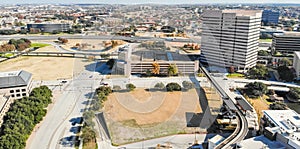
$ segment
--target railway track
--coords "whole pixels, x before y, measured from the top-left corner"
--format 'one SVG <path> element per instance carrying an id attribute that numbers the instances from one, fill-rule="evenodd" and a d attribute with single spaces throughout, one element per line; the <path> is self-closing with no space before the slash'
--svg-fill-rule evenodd
<path id="1" fill-rule="evenodd" d="M 248 125 L 247 121 L 245 117 L 240 110 L 233 101 L 209 73 L 203 66 L 200 66 L 200 68 L 219 93 L 222 97 L 226 107 L 228 111 L 232 113 L 235 112 L 237 117 L 237 122 L 238 120 L 237 126 L 234 132 L 228 137 L 218 145 L 217 144 L 216 149 L 226 149 L 233 148 L 237 142 L 239 142 L 243 140 L 246 136 L 248 132 Z"/>

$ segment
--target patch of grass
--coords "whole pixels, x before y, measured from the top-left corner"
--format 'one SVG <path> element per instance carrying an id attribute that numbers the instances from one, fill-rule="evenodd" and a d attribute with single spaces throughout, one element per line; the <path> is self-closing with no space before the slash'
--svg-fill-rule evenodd
<path id="1" fill-rule="evenodd" d="M 272 42 L 272 39 L 259 39 L 260 42 Z"/>
<path id="2" fill-rule="evenodd" d="M 204 73 L 200 73 L 199 72 L 198 77 L 205 77 L 205 74 Z"/>
<path id="3" fill-rule="evenodd" d="M 120 122 L 122 125 L 135 128 L 147 127 L 151 127 L 157 125 L 155 123 L 151 124 L 139 125 L 136 121 L 135 119 L 128 119 L 130 120 L 125 120 Z"/>
<path id="4" fill-rule="evenodd" d="M 50 44 L 42 43 L 31 43 L 31 46 L 29 47 L 34 48 L 42 48 L 48 46 L 50 46 Z"/>
<path id="5" fill-rule="evenodd" d="M 270 102 L 266 100 L 269 98 L 267 95 L 263 95 L 262 98 L 263 101 L 269 105 L 273 103 L 274 102 Z"/>
<path id="6" fill-rule="evenodd" d="M 13 53 L 8 53 L 3 56 L 6 58 L 8 58 L 14 55 Z"/>
<path id="7" fill-rule="evenodd" d="M 83 145 L 83 149 L 97 149 L 97 142 L 96 144 L 95 140 L 91 141 L 87 143 L 84 143 Z"/>
<path id="8" fill-rule="evenodd" d="M 245 78 L 245 75 L 244 74 L 236 73 L 231 73 L 226 76 L 229 78 Z"/>

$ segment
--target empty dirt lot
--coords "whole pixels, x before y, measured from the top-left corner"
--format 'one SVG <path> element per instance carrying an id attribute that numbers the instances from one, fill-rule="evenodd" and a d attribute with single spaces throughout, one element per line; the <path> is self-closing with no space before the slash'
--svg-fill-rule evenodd
<path id="1" fill-rule="evenodd" d="M 86 60 L 82 59 L 69 58 L 61 57 L 30 57 L 22 56 L 20 57 L 14 58 L 4 62 L 0 63 L 0 71 L 9 71 L 24 70 L 29 72 L 33 74 L 33 80 L 48 80 L 67 79 L 71 79 L 74 73 L 79 72 L 84 68 L 84 65 L 87 65 Z M 58 50 L 54 47 L 52 46 L 48 46 L 37 50 L 39 52 L 58 52 Z"/>
<path id="2" fill-rule="evenodd" d="M 142 88 L 139 88 L 132 92 L 122 92 L 114 93 L 107 98 L 109 98 L 104 107 L 105 115 L 112 138 L 113 143 L 118 144 L 122 144 L 135 141 L 173 134 L 180 133 L 191 132 L 195 129 L 187 128 L 187 124 L 186 113 L 201 113 L 202 111 L 200 107 L 198 95 L 195 89 L 185 92 L 174 92 L 146 91 Z"/>

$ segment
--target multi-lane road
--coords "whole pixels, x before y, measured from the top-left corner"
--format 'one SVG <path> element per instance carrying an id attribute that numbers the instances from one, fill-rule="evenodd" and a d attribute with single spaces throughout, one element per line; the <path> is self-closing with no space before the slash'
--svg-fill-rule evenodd
<path id="1" fill-rule="evenodd" d="M 114 35 L 97 35 L 99 36 L 93 35 L 85 35 L 78 34 L 76 35 L 53 35 L 49 36 L 43 35 L 14 35 L 0 36 L 0 40 L 6 40 L 13 39 L 26 38 L 30 40 L 55 40 L 59 37 L 70 39 L 90 39 L 109 40 L 125 40 L 134 42 L 143 41 L 163 41 L 182 42 L 198 42 L 200 43 L 198 38 L 193 39 L 187 38 L 176 37 L 172 38 L 167 38 L 149 37 L 144 37 L 136 36 L 130 37 Z"/>
<path id="2" fill-rule="evenodd" d="M 95 72 L 89 70 L 94 70 L 96 64 L 88 66 L 90 67 L 78 74 L 74 74 L 74 78 L 69 82 L 63 90 L 62 94 L 59 99 L 56 99 L 53 107 L 49 110 L 40 127 L 36 130 L 35 135 L 27 144 L 26 148 L 31 149 L 41 149 L 70 148 L 74 148 L 74 142 L 73 140 L 78 130 L 78 124 L 73 123 L 77 117 L 81 117 L 84 111 L 92 96 L 95 89 L 99 83 L 102 78 L 102 76 Z"/>

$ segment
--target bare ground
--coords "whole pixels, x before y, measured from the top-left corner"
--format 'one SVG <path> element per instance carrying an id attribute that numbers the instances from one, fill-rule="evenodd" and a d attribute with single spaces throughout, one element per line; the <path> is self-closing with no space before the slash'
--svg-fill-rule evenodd
<path id="1" fill-rule="evenodd" d="M 69 58 L 63 57 L 32 57 L 22 56 L 0 63 L 0 71 L 9 71 L 24 70 L 29 72 L 33 74 L 33 80 L 49 80 L 66 79 L 70 79 L 77 73 L 81 72 L 81 71 L 86 68 L 84 66 L 88 65 L 91 63 L 84 59 Z M 48 47 L 41 48 L 36 51 L 43 52 L 58 52 L 58 50 L 52 46 L 46 46 Z"/>
<path id="2" fill-rule="evenodd" d="M 180 133 L 192 132 L 195 130 L 186 127 L 187 123 L 186 116 L 186 112 L 197 113 L 203 112 L 200 107 L 198 95 L 194 89 L 187 92 L 148 92 L 141 88 L 139 88 L 132 92 L 118 93 L 114 93 L 108 97 L 108 101 L 104 104 L 105 117 L 107 121 L 110 133 L 112 137 L 112 142 L 115 144 L 121 144 L 162 136 Z M 137 106 L 133 109 L 132 105 Z"/>

